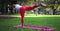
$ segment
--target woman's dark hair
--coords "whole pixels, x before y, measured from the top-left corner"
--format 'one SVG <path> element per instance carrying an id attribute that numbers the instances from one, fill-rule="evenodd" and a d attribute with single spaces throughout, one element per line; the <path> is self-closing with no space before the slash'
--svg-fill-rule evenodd
<path id="1" fill-rule="evenodd" d="M 16 0 L 15 0 L 11 2 L 14 4 L 18 4 Z"/>

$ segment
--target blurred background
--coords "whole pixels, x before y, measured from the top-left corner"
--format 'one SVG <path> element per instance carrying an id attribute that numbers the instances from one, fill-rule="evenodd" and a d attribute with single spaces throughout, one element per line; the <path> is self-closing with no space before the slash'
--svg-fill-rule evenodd
<path id="1" fill-rule="evenodd" d="M 39 1 L 33 0 L 0 0 L 0 14 L 9 14 L 7 15 L 12 14 L 19 14 L 18 9 L 17 11 L 14 7 L 13 9 L 12 6 L 11 6 L 13 1 L 19 1 L 17 2 L 21 5 L 28 5 L 29 6 L 35 4 L 36 2 L 41 3 L 40 7 L 37 8 L 32 11 L 26 11 L 26 14 L 33 14 L 40 15 L 38 14 L 50 15 L 60 15 L 60 0 L 37 0 Z"/>

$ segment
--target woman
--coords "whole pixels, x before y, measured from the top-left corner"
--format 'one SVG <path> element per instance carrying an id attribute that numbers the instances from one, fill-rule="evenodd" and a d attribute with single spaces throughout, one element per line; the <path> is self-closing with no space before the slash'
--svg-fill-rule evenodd
<path id="1" fill-rule="evenodd" d="M 24 17 L 25 13 L 24 15 L 25 11 L 32 10 L 35 8 L 38 8 L 36 7 L 40 6 L 40 4 L 36 4 L 32 6 L 22 6 L 16 3 L 18 2 L 16 1 L 15 0 L 13 4 L 14 8 L 15 8 L 20 11 L 21 17 L 22 26 L 24 26 Z"/>

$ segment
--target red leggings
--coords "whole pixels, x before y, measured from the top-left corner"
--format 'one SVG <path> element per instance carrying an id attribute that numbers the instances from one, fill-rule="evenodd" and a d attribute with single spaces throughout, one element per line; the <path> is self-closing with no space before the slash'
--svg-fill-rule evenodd
<path id="1" fill-rule="evenodd" d="M 33 6 L 28 6 L 30 7 L 26 6 L 22 6 L 20 9 L 20 13 L 21 17 L 22 26 L 24 26 L 24 17 L 25 11 L 31 10 L 37 7 L 37 5 Z"/>

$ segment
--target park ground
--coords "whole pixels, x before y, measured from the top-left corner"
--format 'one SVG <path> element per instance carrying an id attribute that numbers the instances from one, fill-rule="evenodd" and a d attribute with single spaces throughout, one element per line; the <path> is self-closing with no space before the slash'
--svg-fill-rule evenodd
<path id="1" fill-rule="evenodd" d="M 60 15 L 39 15 L 37 16 L 33 14 L 32 15 L 30 14 L 26 15 L 25 16 L 25 25 L 29 25 L 40 26 L 49 27 L 53 27 L 57 29 L 53 30 L 54 31 L 60 31 Z M 20 14 L 16 15 L 0 15 L 0 31 L 43 31 L 41 30 L 32 29 L 20 28 L 13 28 L 14 24 L 15 25 L 21 24 L 21 16 L 18 15 Z M 2 18 L 2 16 L 3 16 L 3 17 Z M 12 17 L 11 18 L 11 16 L 12 16 Z M 13 16 L 14 16 L 14 17 L 13 18 Z"/>

